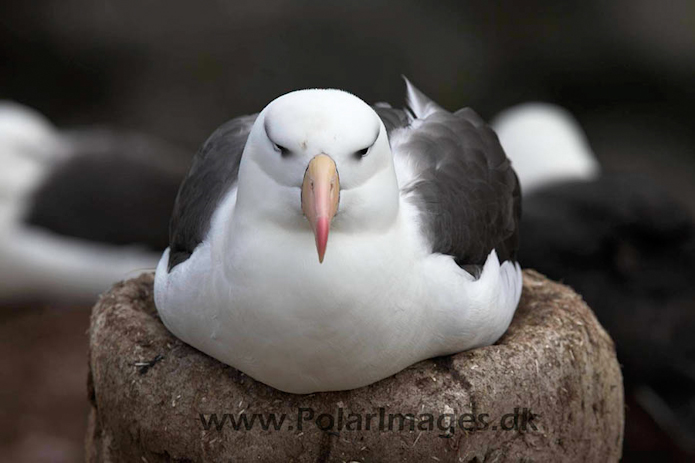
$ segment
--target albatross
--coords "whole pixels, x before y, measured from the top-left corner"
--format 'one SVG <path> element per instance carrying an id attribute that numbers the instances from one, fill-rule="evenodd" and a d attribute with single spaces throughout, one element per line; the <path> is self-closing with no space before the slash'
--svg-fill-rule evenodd
<path id="1" fill-rule="evenodd" d="M 522 187 L 523 194 L 526 196 L 547 186 L 575 180 L 588 181 L 598 178 L 601 174 L 601 166 L 592 151 L 587 137 L 579 123 L 571 113 L 564 108 L 553 104 L 541 102 L 527 102 L 505 109 L 493 118 L 491 124 L 508 156 L 512 161 Z"/>
<path id="2" fill-rule="evenodd" d="M 673 196 L 653 176 L 603 169 L 587 139 L 584 129 L 566 109 L 546 103 L 533 102 L 510 107 L 493 119 L 492 124 L 508 157 L 514 162 L 524 193 L 524 215 L 520 226 L 524 241 L 518 255 L 520 263 L 573 287 L 586 300 L 615 342 L 624 377 L 626 396 L 630 397 L 651 416 L 662 432 L 686 453 L 695 454 L 695 344 L 692 334 L 695 329 L 695 289 L 692 282 L 695 271 L 695 220 L 677 195 Z M 626 435 L 636 435 L 637 421 L 626 420 Z M 626 449 L 643 447 L 627 439 Z"/>
<path id="3" fill-rule="evenodd" d="M 179 185 L 187 172 L 190 156 L 183 148 L 150 135 L 105 127 L 88 127 L 60 129 L 38 111 L 13 101 L 0 100 L 0 246 L 0 302 L 9 304 L 36 302 L 93 304 L 98 296 L 116 282 L 154 268 L 168 243 L 167 225 Z"/>
<path id="4" fill-rule="evenodd" d="M 520 214 L 520 192 L 517 178 L 493 130 L 469 107 L 451 114 L 406 81 L 406 109 L 395 109 L 382 102 L 372 107 L 348 92 L 332 89 L 298 90 L 276 98 L 258 114 L 232 119 L 218 128 L 200 148 L 179 191 L 170 223 L 170 242 L 155 270 L 155 304 L 166 327 L 184 342 L 270 386 L 293 394 L 358 388 L 387 377 L 423 359 L 450 354 L 494 343 L 507 330 L 520 298 L 523 274 L 516 260 Z"/>

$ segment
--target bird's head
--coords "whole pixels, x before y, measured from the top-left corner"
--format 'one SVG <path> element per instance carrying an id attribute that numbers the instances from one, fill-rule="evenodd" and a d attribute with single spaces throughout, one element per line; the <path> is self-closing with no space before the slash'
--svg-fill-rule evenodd
<path id="1" fill-rule="evenodd" d="M 282 96 L 272 102 L 261 112 L 252 129 L 243 154 L 240 168 L 237 207 L 261 220 L 270 221 L 287 228 L 299 227 L 314 233 L 320 263 L 323 260 L 330 230 L 356 232 L 379 232 L 394 222 L 398 211 L 398 188 L 386 130 L 381 120 L 371 107 L 358 98 L 344 91 L 312 89 L 296 91 Z"/>

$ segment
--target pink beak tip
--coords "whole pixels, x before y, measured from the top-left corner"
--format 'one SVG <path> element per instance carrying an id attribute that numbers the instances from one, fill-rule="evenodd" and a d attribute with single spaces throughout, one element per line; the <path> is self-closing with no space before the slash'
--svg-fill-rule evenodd
<path id="1" fill-rule="evenodd" d="M 327 245 L 328 236 L 329 228 L 329 222 L 328 217 L 319 217 L 316 224 L 316 241 L 318 253 L 319 261 L 321 264 L 323 261 Z"/>

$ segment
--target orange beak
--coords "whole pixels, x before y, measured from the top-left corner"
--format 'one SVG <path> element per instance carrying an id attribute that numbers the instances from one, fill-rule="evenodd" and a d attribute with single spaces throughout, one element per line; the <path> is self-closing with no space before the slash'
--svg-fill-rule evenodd
<path id="1" fill-rule="evenodd" d="M 335 162 L 328 156 L 320 153 L 311 160 L 306 170 L 302 186 L 301 200 L 302 204 L 302 210 L 310 224 L 314 233 L 318 253 L 319 263 L 323 262 L 327 244 L 331 220 L 337 212 L 339 199 L 339 179 Z"/>

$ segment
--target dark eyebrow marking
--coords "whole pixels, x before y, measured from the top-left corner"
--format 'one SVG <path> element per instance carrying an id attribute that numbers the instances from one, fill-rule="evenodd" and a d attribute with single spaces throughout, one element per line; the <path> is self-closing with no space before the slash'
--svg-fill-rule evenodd
<path id="1" fill-rule="evenodd" d="M 367 148 L 370 148 L 375 144 L 379 137 L 381 133 L 381 124 L 378 124 L 377 127 L 376 132 L 371 143 L 369 144 Z"/>
<path id="2" fill-rule="evenodd" d="M 370 150 L 374 145 L 378 139 L 379 136 L 381 132 L 380 127 L 380 125 L 373 140 L 369 145 L 355 152 L 355 155 L 357 159 L 361 159 L 367 155 Z"/>
<path id="3" fill-rule="evenodd" d="M 263 124 L 266 135 L 269 140 L 275 149 L 280 153 L 282 157 L 286 157 L 290 154 L 290 150 L 284 146 L 276 143 L 270 133 L 267 119 L 265 119 Z"/>
<path id="4" fill-rule="evenodd" d="M 373 138 L 373 140 L 369 145 L 370 147 L 375 144 L 381 132 L 381 124 L 378 124 L 377 126 L 376 133 Z"/>
<path id="5" fill-rule="evenodd" d="M 271 138 L 270 133 L 267 118 L 265 118 L 264 121 L 264 129 L 267 137 L 272 141 L 272 136 Z"/>

